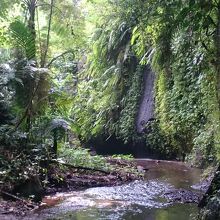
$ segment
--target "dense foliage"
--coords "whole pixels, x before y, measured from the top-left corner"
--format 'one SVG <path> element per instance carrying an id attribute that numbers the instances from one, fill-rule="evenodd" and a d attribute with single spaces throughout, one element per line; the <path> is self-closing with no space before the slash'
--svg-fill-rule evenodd
<path id="1" fill-rule="evenodd" d="M 218 53 L 219 31 L 219 1 L 176 1 L 168 2 L 157 0 L 143 2 L 139 0 L 133 1 L 95 1 L 100 8 L 105 6 L 108 10 L 102 13 L 96 25 L 97 29 L 92 40 L 91 57 L 88 62 L 89 67 L 86 71 L 90 79 L 82 84 L 83 91 L 79 93 L 79 100 L 83 100 L 81 94 L 87 94 L 85 105 L 81 112 L 82 116 L 76 112 L 75 116 L 79 118 L 79 124 L 86 124 L 81 134 L 86 138 L 97 135 L 107 137 L 114 134 L 120 139 L 131 142 L 136 136 L 135 120 L 140 99 L 139 95 L 142 90 L 141 85 L 142 78 L 140 73 L 138 86 L 134 86 L 137 79 L 137 70 L 140 66 L 149 65 L 153 67 L 157 78 L 155 87 L 156 113 L 156 122 L 147 126 L 146 131 L 148 131 L 146 135 L 142 135 L 142 139 L 146 139 L 146 146 L 157 152 L 173 157 L 178 156 L 184 159 L 186 154 L 193 152 L 197 155 L 196 160 L 200 158 L 199 162 L 213 161 L 219 151 L 219 71 Z M 129 99 L 124 96 L 125 93 L 129 94 Z M 131 78 L 132 85 L 128 85 Z"/>
<path id="2" fill-rule="evenodd" d="M 155 0 L 90 0 L 85 1 L 37 0 L 9 1 L 1 0 L 0 5 L 0 119 L 0 175 L 3 182 L 15 183 L 18 179 L 23 181 L 31 176 L 35 176 L 45 171 L 41 165 L 43 161 L 62 159 L 82 165 L 84 160 L 89 158 L 91 167 L 103 165 L 103 158 L 97 157 L 91 159 L 88 151 L 79 149 L 82 144 L 86 145 L 97 138 L 102 144 L 112 138 L 137 147 L 144 142 L 144 147 L 162 158 L 193 159 L 199 165 L 205 165 L 220 158 L 220 38 L 220 0 L 175 0 L 171 1 Z M 156 78 L 154 91 L 155 103 L 155 120 L 145 124 L 144 132 L 138 134 L 136 127 L 137 114 L 144 89 L 144 73 L 149 66 L 153 69 Z"/>

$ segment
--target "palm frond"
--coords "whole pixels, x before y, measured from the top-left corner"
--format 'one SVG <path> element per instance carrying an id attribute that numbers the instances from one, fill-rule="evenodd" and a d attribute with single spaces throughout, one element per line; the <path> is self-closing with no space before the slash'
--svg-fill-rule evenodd
<path id="1" fill-rule="evenodd" d="M 11 34 L 12 40 L 13 40 L 15 45 L 23 49 L 28 60 L 30 60 L 34 58 L 36 53 L 35 40 L 34 36 L 33 35 L 30 31 L 28 27 L 22 22 L 18 20 L 16 20 L 10 24 L 9 29 Z"/>

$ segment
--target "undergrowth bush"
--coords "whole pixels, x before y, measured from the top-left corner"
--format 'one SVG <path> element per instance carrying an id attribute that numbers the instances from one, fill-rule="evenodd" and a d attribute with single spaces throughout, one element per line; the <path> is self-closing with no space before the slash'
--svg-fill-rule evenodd
<path id="1" fill-rule="evenodd" d="M 61 148 L 59 152 L 59 158 L 66 162 L 71 164 L 77 167 L 77 166 L 81 166 L 93 168 L 97 168 L 106 170 L 110 169 L 110 165 L 107 163 L 105 158 L 99 155 L 91 156 L 89 149 L 85 149 L 81 147 L 76 148 L 72 148 L 66 145 Z"/>

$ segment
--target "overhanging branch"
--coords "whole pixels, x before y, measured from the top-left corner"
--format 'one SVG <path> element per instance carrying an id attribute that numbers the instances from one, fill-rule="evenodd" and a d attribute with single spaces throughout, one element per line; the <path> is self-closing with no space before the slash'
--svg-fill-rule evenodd
<path id="1" fill-rule="evenodd" d="M 74 51 L 73 50 L 69 50 L 67 51 L 66 51 L 59 55 L 51 59 L 51 61 L 47 64 L 46 68 L 49 68 L 52 64 L 52 63 L 58 59 L 58 58 L 62 57 L 67 54 L 70 53 L 72 53 L 74 56 Z"/>

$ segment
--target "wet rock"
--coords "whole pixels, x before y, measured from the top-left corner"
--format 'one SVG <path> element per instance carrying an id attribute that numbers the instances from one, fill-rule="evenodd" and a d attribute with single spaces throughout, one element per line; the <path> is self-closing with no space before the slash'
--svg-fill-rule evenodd
<path id="1" fill-rule="evenodd" d="M 142 133 L 148 121 L 150 121 L 154 120 L 155 116 L 154 118 L 154 89 L 155 75 L 150 66 L 147 66 L 146 70 L 145 71 L 143 79 L 144 81 L 144 91 L 142 95 L 142 96 L 138 113 L 136 123 L 137 131 L 138 133 Z"/>
<path id="2" fill-rule="evenodd" d="M 181 189 L 175 189 L 170 191 L 169 191 L 164 194 L 164 196 L 169 202 L 173 202 L 188 203 L 198 203 L 200 198 L 199 193 L 194 192 L 189 190 Z"/>
<path id="3" fill-rule="evenodd" d="M 205 207 L 205 208 L 201 210 L 199 218 L 201 220 L 219 220 L 220 218 L 220 189 L 216 194 L 216 195 L 211 198 L 210 199 L 208 203 Z"/>
<path id="4" fill-rule="evenodd" d="M 206 193 L 203 197 L 199 204 L 199 207 L 202 208 L 199 215 L 198 219 L 203 220 L 219 220 L 220 218 L 220 166 L 219 166 L 216 172 L 211 184 Z"/>
<path id="5" fill-rule="evenodd" d="M 141 166 L 137 166 L 137 168 L 138 172 L 143 173 L 144 173 L 146 169 L 143 169 L 145 168 Z"/>

